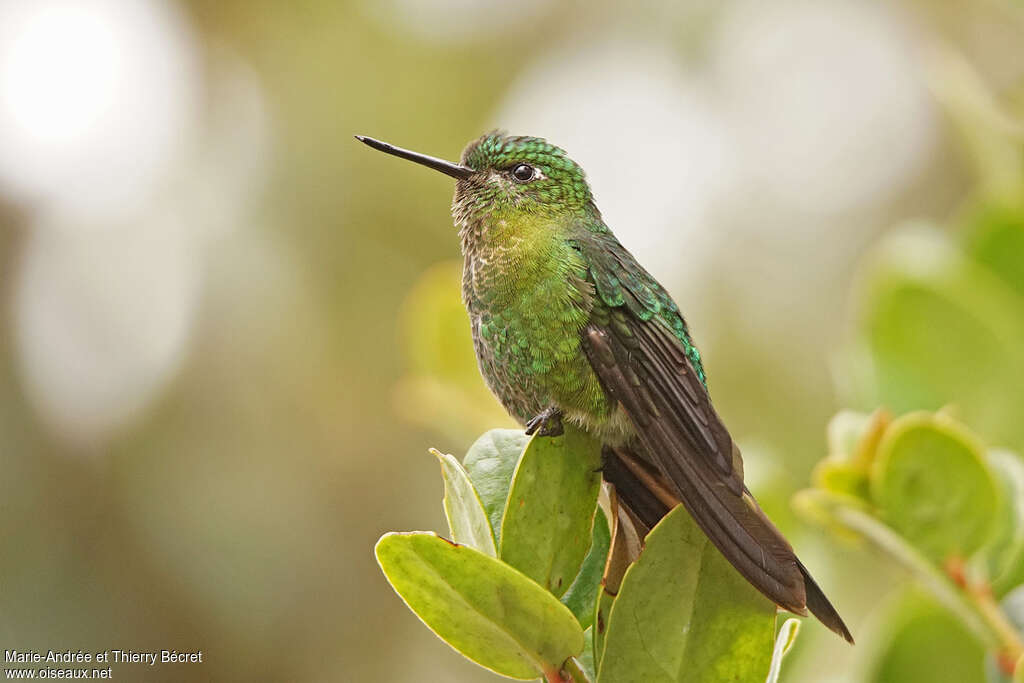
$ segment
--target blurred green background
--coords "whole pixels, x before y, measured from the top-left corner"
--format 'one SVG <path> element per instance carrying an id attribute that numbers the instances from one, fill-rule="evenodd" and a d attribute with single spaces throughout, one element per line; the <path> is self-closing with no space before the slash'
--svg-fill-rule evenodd
<path id="1" fill-rule="evenodd" d="M 843 545 L 797 520 L 787 502 L 825 452 L 825 424 L 839 408 L 935 409 L 949 402 L 993 445 L 1023 451 L 1024 237 L 1020 114 L 1024 106 L 1024 8 L 1007 0 L 871 2 L 574 2 L 566 0 L 298 0 L 0 0 L 0 626 L 2 648 L 203 650 L 205 664 L 114 668 L 114 680 L 486 681 L 494 679 L 442 645 L 402 606 L 373 562 L 372 545 L 388 529 L 444 529 L 434 447 L 460 455 L 483 429 L 511 424 L 478 378 L 458 293 L 458 243 L 448 213 L 453 184 L 446 178 L 372 152 L 351 139 L 357 132 L 454 160 L 466 142 L 495 127 L 546 137 L 582 162 L 609 225 L 678 300 L 702 349 L 715 402 L 745 452 L 748 483 L 840 608 L 860 644 L 852 649 L 809 622 L 782 676 L 785 681 L 982 681 L 981 653 L 961 634 L 901 591 L 908 578 L 873 554 Z M 964 666 L 920 666 L 936 646 Z M 902 627 L 916 621 L 942 634 L 945 642 Z"/>

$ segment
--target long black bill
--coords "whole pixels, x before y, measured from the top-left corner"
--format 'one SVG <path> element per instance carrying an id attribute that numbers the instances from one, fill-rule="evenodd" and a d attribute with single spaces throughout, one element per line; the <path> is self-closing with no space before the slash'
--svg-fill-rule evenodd
<path id="1" fill-rule="evenodd" d="M 473 169 L 437 158 L 411 151 L 365 136 L 355 135 L 356 139 L 377 150 L 420 164 L 448 175 L 457 179 L 466 179 L 475 172 Z"/>

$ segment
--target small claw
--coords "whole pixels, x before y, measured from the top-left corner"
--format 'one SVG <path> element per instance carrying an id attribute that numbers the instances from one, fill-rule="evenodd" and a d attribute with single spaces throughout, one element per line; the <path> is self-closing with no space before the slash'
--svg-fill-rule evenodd
<path id="1" fill-rule="evenodd" d="M 532 436 L 537 430 L 540 426 L 542 421 L 539 415 L 533 418 L 527 422 L 525 430 L 525 434 L 528 436 Z"/>
<path id="2" fill-rule="evenodd" d="M 535 434 L 544 437 L 553 437 L 562 435 L 564 431 L 561 418 L 561 411 L 556 408 L 549 407 L 533 418 L 526 424 L 525 434 L 529 436 Z"/>

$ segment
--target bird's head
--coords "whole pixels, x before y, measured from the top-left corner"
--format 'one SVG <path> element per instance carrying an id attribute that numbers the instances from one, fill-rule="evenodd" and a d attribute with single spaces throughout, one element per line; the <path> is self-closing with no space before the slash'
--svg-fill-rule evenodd
<path id="1" fill-rule="evenodd" d="M 510 136 L 495 130 L 468 144 L 463 152 L 460 163 L 456 164 L 399 148 L 370 138 L 356 136 L 359 140 L 381 151 L 413 161 L 447 174 L 457 180 L 453 210 L 457 221 L 466 222 L 490 216 L 508 217 L 516 213 L 537 214 L 597 215 L 590 188 L 581 167 L 566 155 L 565 151 L 541 138 L 525 136 Z"/>

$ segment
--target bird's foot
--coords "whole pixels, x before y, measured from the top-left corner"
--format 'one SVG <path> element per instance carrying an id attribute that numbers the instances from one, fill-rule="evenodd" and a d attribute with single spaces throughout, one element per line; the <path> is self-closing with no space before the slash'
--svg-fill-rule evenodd
<path id="1" fill-rule="evenodd" d="M 562 421 L 562 412 L 557 408 L 552 406 L 547 408 L 539 414 L 527 422 L 525 431 L 526 435 L 532 435 L 535 433 L 539 436 L 550 437 L 559 436 L 564 433 Z"/>

